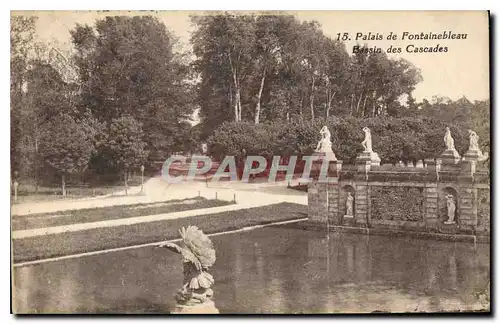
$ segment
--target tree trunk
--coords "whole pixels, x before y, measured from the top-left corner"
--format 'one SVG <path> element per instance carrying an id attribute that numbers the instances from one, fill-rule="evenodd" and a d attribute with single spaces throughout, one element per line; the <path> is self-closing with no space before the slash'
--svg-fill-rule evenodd
<path id="1" fill-rule="evenodd" d="M 39 190 L 39 174 L 40 168 L 38 162 L 35 167 L 35 193 L 37 194 Z M 35 161 L 39 162 L 38 161 L 38 156 L 39 158 L 38 151 L 38 139 L 36 135 L 35 136 Z M 37 128 L 35 125 L 35 130 L 36 134 L 38 133 Z"/>
<path id="2" fill-rule="evenodd" d="M 233 78 L 233 82 L 235 89 L 235 104 L 234 108 L 235 112 L 235 121 L 237 122 L 241 120 L 241 114 L 240 93 L 240 88 L 238 80 L 237 71 L 232 62 L 231 57 L 232 56 L 228 55 L 229 62 L 231 69 Z"/>
<path id="3" fill-rule="evenodd" d="M 233 90 L 232 83 L 229 83 L 229 89 L 228 93 L 229 99 L 229 107 L 233 107 Z"/>
<path id="4" fill-rule="evenodd" d="M 365 116 L 365 108 L 368 95 L 366 95 L 364 100 L 362 109 L 363 117 Z"/>
<path id="5" fill-rule="evenodd" d="M 303 113 L 302 111 L 303 109 L 303 98 L 301 95 L 301 98 L 299 102 L 299 115 L 302 120 Z"/>
<path id="6" fill-rule="evenodd" d="M 287 100 L 286 115 L 286 119 L 288 123 L 290 120 L 290 116 L 291 102 L 290 95 L 288 92 L 287 96 Z"/>
<path id="7" fill-rule="evenodd" d="M 372 117 L 375 117 L 376 106 L 376 102 L 375 93 L 373 93 L 372 96 L 373 105 L 372 110 Z"/>
<path id="8" fill-rule="evenodd" d="M 326 78 L 326 100 L 325 104 L 326 112 L 326 116 L 328 119 L 329 115 L 329 102 L 331 90 L 330 89 L 330 82 L 328 78 Z"/>
<path id="9" fill-rule="evenodd" d="M 329 116 L 329 104 L 330 90 L 331 89 L 327 88 L 326 93 L 326 101 L 325 105 L 326 109 L 326 118 L 330 117 Z M 327 86 L 328 88 L 328 84 L 327 82 Z"/>
<path id="10" fill-rule="evenodd" d="M 239 117 L 238 112 L 238 105 L 236 101 L 234 105 L 235 120 L 237 123 L 238 119 L 238 115 Z"/>
<path id="11" fill-rule="evenodd" d="M 353 112 L 354 98 L 354 94 L 352 94 L 351 97 L 350 111 L 350 115 L 353 116 Z"/>
<path id="12" fill-rule="evenodd" d="M 362 94 L 361 94 L 357 104 L 356 107 L 356 112 L 358 115 L 360 105 L 362 98 Z"/>
<path id="13" fill-rule="evenodd" d="M 61 178 L 62 180 L 62 194 L 64 198 L 66 195 L 66 189 L 65 176 L 63 173 Z"/>
<path id="14" fill-rule="evenodd" d="M 241 99 L 240 88 L 238 84 L 238 95 L 237 99 L 238 107 L 238 121 L 242 121 L 242 116 Z"/>
<path id="15" fill-rule="evenodd" d="M 264 69 L 263 74 L 261 80 L 260 86 L 258 94 L 257 102 L 255 112 L 255 124 L 259 124 L 260 119 L 261 101 L 262 93 L 266 75 L 266 69 Z"/>
<path id="16" fill-rule="evenodd" d="M 235 86 L 235 99 L 234 104 L 235 120 L 236 122 L 240 121 L 239 104 L 240 97 L 239 99 L 240 94 L 239 90 L 237 86 Z"/>
<path id="17" fill-rule="evenodd" d="M 124 175 L 125 191 L 126 195 L 128 195 L 128 172 L 129 171 L 125 170 Z"/>
<path id="18" fill-rule="evenodd" d="M 336 94 L 336 92 L 332 93 L 334 94 L 330 96 L 331 91 L 328 91 L 327 104 L 326 117 L 328 118 L 330 116 L 331 104 Z"/>
<path id="19" fill-rule="evenodd" d="M 315 79 L 313 76 L 312 81 L 311 91 L 310 100 L 310 105 L 311 115 L 311 119 L 314 120 L 314 91 Z"/>

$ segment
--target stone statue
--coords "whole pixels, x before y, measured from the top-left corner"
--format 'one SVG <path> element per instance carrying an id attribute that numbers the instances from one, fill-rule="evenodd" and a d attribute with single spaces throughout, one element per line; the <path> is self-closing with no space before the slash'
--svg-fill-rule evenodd
<path id="1" fill-rule="evenodd" d="M 446 127 L 446 131 L 445 133 L 444 140 L 446 148 L 446 150 L 455 150 L 454 144 L 454 140 L 452 136 L 451 137 L 451 132 L 449 128 L 450 127 Z"/>
<path id="2" fill-rule="evenodd" d="M 346 215 L 349 216 L 353 216 L 353 201 L 354 199 L 351 193 L 352 192 L 348 192 L 346 200 Z"/>
<path id="3" fill-rule="evenodd" d="M 214 264 L 216 257 L 212 242 L 201 230 L 194 226 L 189 226 L 187 229 L 183 227 L 179 232 L 183 241 L 182 247 L 174 243 L 164 243 L 157 246 L 164 247 L 176 253 L 181 254 L 183 261 L 183 272 L 184 276 L 183 285 L 177 292 L 176 298 L 177 302 L 175 313 L 195 313 L 199 311 L 203 313 L 214 312 L 219 313 L 212 302 L 213 292 L 211 287 L 214 283 L 213 276 L 206 271 Z"/>
<path id="4" fill-rule="evenodd" d="M 365 134 L 365 137 L 361 144 L 365 150 L 356 158 L 356 163 L 360 166 L 366 171 L 372 166 L 380 166 L 381 159 L 376 152 L 373 152 L 372 145 L 372 139 L 370 130 L 368 127 L 364 127 L 363 130 Z"/>
<path id="5" fill-rule="evenodd" d="M 468 129 L 469 137 L 469 146 L 468 150 L 465 155 L 464 154 L 463 160 L 482 162 L 488 159 L 490 157 L 489 156 L 488 152 L 484 154 L 482 153 L 478 143 L 479 139 L 477 133 L 472 130 Z"/>
<path id="6" fill-rule="evenodd" d="M 471 151 L 480 151 L 478 141 L 479 137 L 478 136 L 474 131 L 470 130 L 469 131 L 469 142 L 470 140 L 469 149 Z"/>
<path id="7" fill-rule="evenodd" d="M 327 127 L 328 126 L 323 126 L 321 130 L 320 129 L 321 139 L 318 143 L 315 151 L 317 152 L 324 153 L 331 153 L 333 152 L 331 146 L 332 146 L 331 139 L 331 134 Z"/>
<path id="8" fill-rule="evenodd" d="M 370 130 L 368 127 L 364 127 L 363 130 L 365 133 L 365 137 L 362 143 L 360 144 L 362 144 L 364 148 L 364 152 L 372 152 L 372 142 Z"/>
<path id="9" fill-rule="evenodd" d="M 452 195 L 448 195 L 446 196 L 447 200 L 447 210 L 448 220 L 444 222 L 446 223 L 444 224 L 454 224 L 455 222 L 454 220 L 455 216 L 456 204 L 455 206 L 454 196 Z"/>

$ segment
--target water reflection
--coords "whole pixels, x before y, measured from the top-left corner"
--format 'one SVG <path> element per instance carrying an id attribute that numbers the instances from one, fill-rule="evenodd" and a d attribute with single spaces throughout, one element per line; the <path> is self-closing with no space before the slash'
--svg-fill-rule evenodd
<path id="1" fill-rule="evenodd" d="M 448 311 L 480 309 L 484 307 L 473 294 L 489 284 L 489 245 L 477 245 L 462 243 L 360 235 L 335 235 L 284 227 L 270 227 L 247 232 L 212 237 L 218 253 L 214 268 L 216 305 L 222 313 L 280 313 L 405 311 Z M 14 269 L 15 301 L 18 313 L 72 313 L 76 312 L 165 313 L 174 305 L 173 296 L 183 278 L 179 256 L 158 249 L 143 248 Z"/>

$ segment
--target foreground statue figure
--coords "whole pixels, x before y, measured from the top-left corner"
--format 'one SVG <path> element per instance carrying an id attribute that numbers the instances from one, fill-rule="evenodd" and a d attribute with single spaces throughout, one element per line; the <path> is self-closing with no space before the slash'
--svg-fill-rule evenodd
<path id="1" fill-rule="evenodd" d="M 354 199 L 351 193 L 352 192 L 348 192 L 346 200 L 346 216 L 353 216 L 353 201 Z"/>
<path id="2" fill-rule="evenodd" d="M 183 271 L 184 277 L 183 286 L 178 291 L 176 297 L 177 302 L 176 309 L 171 313 L 219 313 L 212 300 L 213 294 L 211 287 L 214 283 L 213 276 L 206 271 L 214 264 L 216 259 L 215 252 L 211 240 L 200 230 L 194 226 L 190 226 L 186 228 L 183 227 L 179 232 L 182 238 L 184 247 L 182 247 L 174 243 L 168 243 L 160 244 L 159 247 L 164 247 L 176 253 L 181 254 L 183 261 Z"/>
<path id="3" fill-rule="evenodd" d="M 469 150 L 473 151 L 480 150 L 479 148 L 478 139 L 479 139 L 478 134 L 471 130 L 468 130 L 469 134 L 469 139 L 470 143 L 469 144 Z"/>
<path id="4" fill-rule="evenodd" d="M 446 129 L 444 139 L 445 144 L 446 148 L 446 150 L 455 150 L 454 144 L 454 140 L 452 136 L 451 137 L 451 132 L 449 127 L 446 127 Z"/>
<path id="5" fill-rule="evenodd" d="M 379 166 L 381 161 L 381 160 L 377 153 L 373 151 L 372 144 L 371 130 L 367 127 L 363 127 L 363 131 L 365 136 L 363 141 L 360 143 L 363 147 L 363 152 L 356 158 L 357 164 L 359 161 L 361 168 L 366 168 L 367 163 L 372 166 Z"/>
<path id="6" fill-rule="evenodd" d="M 368 127 L 364 127 L 363 130 L 365 134 L 365 137 L 361 144 L 364 148 L 364 152 L 372 152 L 372 141 L 370 129 Z"/>
<path id="7" fill-rule="evenodd" d="M 448 220 L 444 222 L 446 223 L 444 224 L 454 224 L 455 222 L 455 213 L 456 207 L 453 195 L 448 195 L 446 196 L 447 200 L 447 210 Z"/>
<path id="8" fill-rule="evenodd" d="M 325 153 L 332 153 L 333 151 L 332 152 L 331 134 L 327 127 L 328 126 L 323 126 L 321 130 L 320 129 L 321 139 L 318 143 L 316 148 L 316 152 Z"/>
<path id="9" fill-rule="evenodd" d="M 441 155 L 440 159 L 441 159 L 443 165 L 454 165 L 458 163 L 461 159 L 460 155 L 459 154 L 455 148 L 454 141 L 449 127 L 446 127 L 446 129 L 444 137 L 444 143 L 446 148 L 445 150 Z"/>
<path id="10" fill-rule="evenodd" d="M 470 156 L 471 155 L 476 157 L 479 162 L 487 160 L 489 156 L 488 153 L 484 154 L 482 152 L 480 148 L 479 147 L 478 140 L 479 142 L 479 137 L 475 131 L 469 130 L 469 147 L 468 151 L 466 155 Z"/>

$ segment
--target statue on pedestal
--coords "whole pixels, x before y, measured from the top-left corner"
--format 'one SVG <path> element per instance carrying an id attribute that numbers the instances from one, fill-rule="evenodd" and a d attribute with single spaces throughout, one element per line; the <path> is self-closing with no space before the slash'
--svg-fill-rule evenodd
<path id="1" fill-rule="evenodd" d="M 323 126 L 321 130 L 320 129 L 321 139 L 318 143 L 315 151 L 321 153 L 332 153 L 333 151 L 332 152 L 331 134 L 327 127 L 328 126 Z"/>
<path id="2" fill-rule="evenodd" d="M 353 215 L 353 203 L 354 199 L 351 193 L 352 192 L 348 192 L 346 200 L 346 216 L 348 216 L 352 217 Z"/>
<path id="3" fill-rule="evenodd" d="M 182 247 L 174 243 L 164 243 L 157 246 L 164 247 L 176 253 L 181 254 L 183 261 L 183 270 L 184 278 L 183 285 L 177 292 L 176 298 L 177 302 L 176 309 L 171 313 L 219 313 L 212 300 L 213 296 L 213 291 L 211 287 L 214 283 L 213 276 L 206 271 L 214 264 L 216 259 L 215 252 L 211 240 L 200 230 L 194 226 L 187 227 L 187 229 L 183 227 L 179 232 L 184 243 Z"/>
<path id="4" fill-rule="evenodd" d="M 365 137 L 361 144 L 364 148 L 364 152 L 372 152 L 372 141 L 370 129 L 368 127 L 364 127 L 363 130 L 365 134 Z"/>
<path id="5" fill-rule="evenodd" d="M 444 139 L 445 144 L 446 148 L 446 150 L 455 150 L 454 144 L 454 140 L 452 136 L 451 137 L 451 132 L 449 127 L 446 127 L 446 129 Z"/>
<path id="6" fill-rule="evenodd" d="M 361 144 L 365 150 L 357 157 L 357 161 L 359 161 L 362 163 L 360 164 L 362 168 L 366 168 L 366 164 L 364 163 L 369 163 L 369 165 L 374 166 L 379 166 L 381 160 L 377 153 L 373 152 L 372 145 L 372 139 L 370 130 L 368 127 L 364 127 L 363 130 L 365 137 Z"/>
<path id="7" fill-rule="evenodd" d="M 455 223 L 454 218 L 455 220 L 455 213 L 456 207 L 453 195 L 448 195 L 446 196 L 447 200 L 447 210 L 448 220 L 444 222 L 446 223 L 444 224 L 453 224 Z"/>
<path id="8" fill-rule="evenodd" d="M 444 141 L 446 148 L 442 155 L 441 156 L 441 160 L 443 165 L 454 165 L 458 163 L 461 159 L 461 158 L 459 154 L 456 150 L 454 144 L 454 140 L 452 136 L 451 137 L 451 132 L 449 127 L 446 127 L 445 135 L 444 137 Z"/>
<path id="9" fill-rule="evenodd" d="M 469 131 L 469 151 L 480 151 L 478 141 L 479 137 L 478 136 L 474 131 L 470 130 Z"/>
<path id="10" fill-rule="evenodd" d="M 472 156 L 470 155 L 477 157 L 477 160 L 481 162 L 487 160 L 489 156 L 488 153 L 484 154 L 482 152 L 479 147 L 478 141 L 479 137 L 475 131 L 469 130 L 469 147 L 468 151 L 465 155 Z"/>

